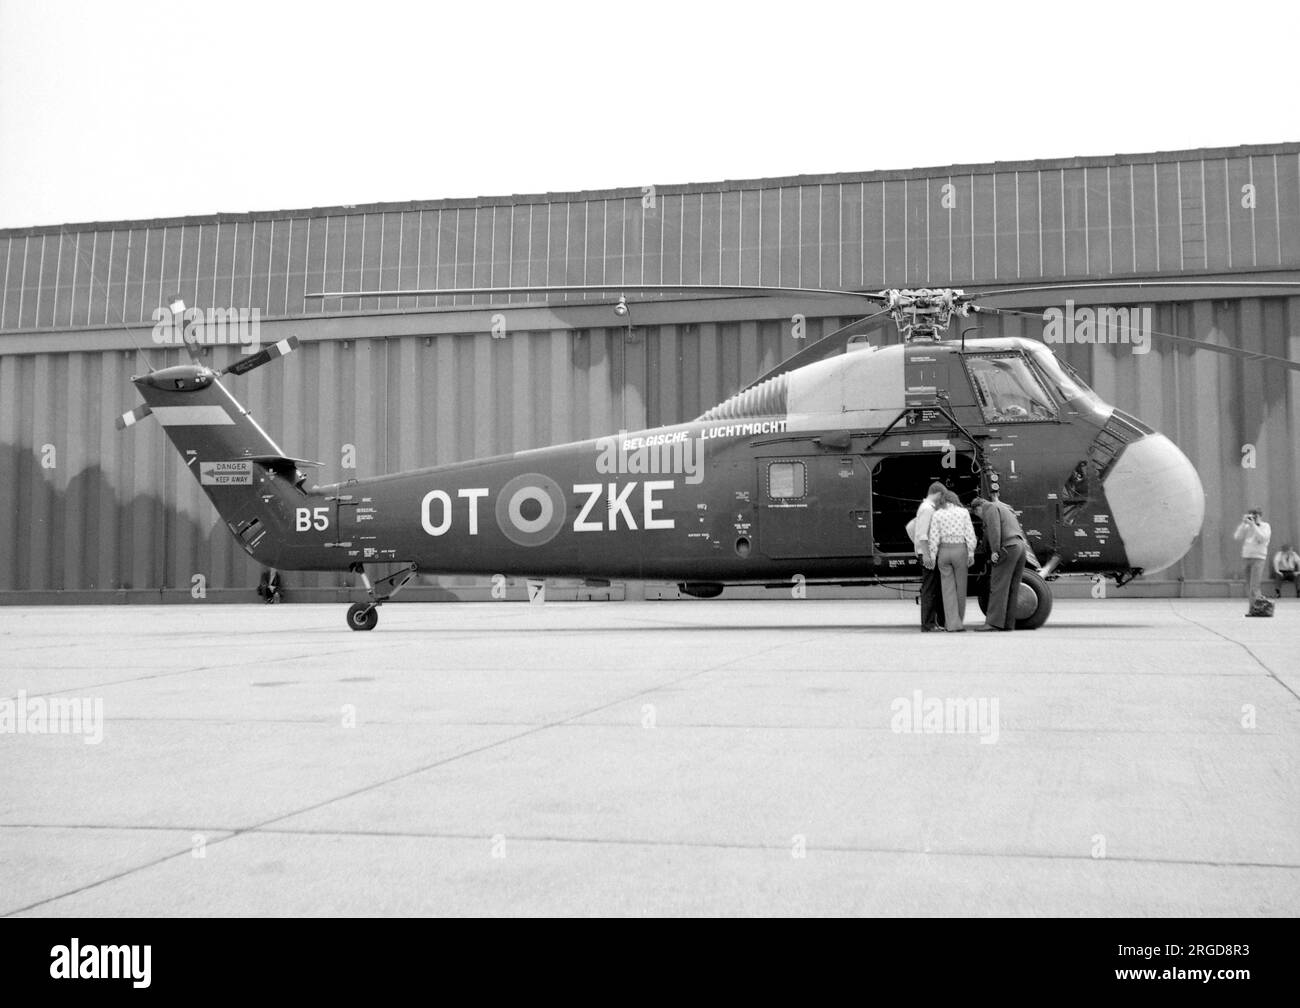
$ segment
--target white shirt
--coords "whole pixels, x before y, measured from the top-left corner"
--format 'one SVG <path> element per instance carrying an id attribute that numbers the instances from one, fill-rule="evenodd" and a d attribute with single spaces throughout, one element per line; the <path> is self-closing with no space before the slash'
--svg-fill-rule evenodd
<path id="1" fill-rule="evenodd" d="M 964 507 L 951 506 L 941 508 L 935 511 L 930 525 L 929 556 L 932 561 L 936 559 L 940 544 L 945 543 L 965 543 L 967 550 L 968 563 L 972 562 L 976 543 L 976 538 L 969 513 Z"/>
<path id="2" fill-rule="evenodd" d="M 1267 522 L 1259 521 L 1254 523 L 1243 521 L 1234 534 L 1234 539 L 1242 539 L 1242 546 L 1241 555 L 1243 559 L 1267 559 L 1267 550 L 1271 534 L 1271 527 Z"/>
<path id="3" fill-rule="evenodd" d="M 928 540 L 931 520 L 935 512 L 934 506 L 927 496 L 918 507 L 915 519 L 908 525 L 908 533 L 913 542 L 915 552 L 920 555 L 921 551 L 919 544 L 922 539 Z"/>

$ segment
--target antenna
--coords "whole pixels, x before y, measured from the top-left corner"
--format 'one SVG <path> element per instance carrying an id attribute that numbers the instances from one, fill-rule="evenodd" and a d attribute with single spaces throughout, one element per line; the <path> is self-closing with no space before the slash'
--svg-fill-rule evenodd
<path id="1" fill-rule="evenodd" d="M 126 321 L 125 300 L 123 300 L 123 307 L 117 312 L 118 322 L 131 338 L 131 342 L 135 343 L 135 352 L 144 358 L 144 366 L 151 371 L 155 370 L 147 352 L 135 336 L 135 332 Z M 100 282 L 99 277 L 95 277 L 95 262 L 87 259 L 78 242 L 73 244 L 73 251 L 83 262 L 90 273 L 90 281 L 92 285 L 98 284 L 100 289 L 104 294 L 104 303 L 106 307 L 109 300 L 108 286 Z M 61 249 L 68 234 L 65 229 L 67 225 L 60 225 L 59 232 L 59 246 Z"/>
<path id="2" fill-rule="evenodd" d="M 128 334 L 135 345 L 138 354 L 144 359 L 146 366 L 150 372 L 156 370 L 143 346 L 138 341 L 135 333 L 126 321 L 123 307 L 119 312 L 119 324 Z M 110 296 L 107 286 L 98 280 L 95 274 L 93 261 L 89 261 L 79 247 L 79 243 L 75 243 L 73 252 L 87 265 L 92 285 L 98 284 L 103 293 L 106 306 L 109 302 Z M 64 239 L 67 235 L 64 226 L 59 227 L 60 249 Z"/>

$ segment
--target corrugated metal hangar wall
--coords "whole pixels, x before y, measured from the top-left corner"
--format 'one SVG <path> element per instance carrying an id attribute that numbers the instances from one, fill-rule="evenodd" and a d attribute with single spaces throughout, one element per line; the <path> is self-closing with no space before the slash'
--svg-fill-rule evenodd
<path id="1" fill-rule="evenodd" d="M 493 315 L 482 298 L 410 298 L 398 303 L 308 300 L 317 291 L 524 284 L 717 283 L 868 289 L 1134 278 L 1295 279 L 1300 276 L 1300 143 L 1219 150 L 620 190 L 0 231 L 3 289 L 0 299 L 0 601 L 188 598 L 195 573 L 217 598 L 227 589 L 248 598 L 260 572 L 234 543 L 160 431 L 150 423 L 119 433 L 112 418 L 137 403 L 128 377 L 143 370 L 135 346 L 145 345 L 155 364 L 180 362 L 179 351 L 151 342 L 152 312 L 178 292 L 190 306 L 260 309 L 262 344 L 297 333 L 301 352 L 229 384 L 289 453 L 323 460 L 322 483 L 690 419 L 805 344 L 791 338 L 791 315 L 808 316 L 807 341 L 865 312 L 851 299 L 713 298 L 635 304 L 630 330 L 603 299 L 575 297 L 545 308 L 517 296 L 505 311 L 505 338 L 492 339 Z M 1110 344 L 1057 347 L 1105 398 L 1171 435 L 1195 462 L 1207 491 L 1207 525 L 1188 558 L 1160 578 L 1215 593 L 1237 574 L 1234 521 L 1252 502 L 1265 506 L 1277 542 L 1300 540 L 1300 379 L 1256 364 L 1157 342 L 1145 356 Z M 1153 328 L 1300 358 L 1300 298 L 1142 292 L 1088 302 L 1153 305 Z M 342 576 L 290 575 L 302 597 L 331 597 Z M 986 318 L 983 333 L 1039 335 L 1032 319 Z M 1040 295 L 998 303 L 1039 309 L 1054 302 Z M 237 346 L 208 350 L 218 367 L 238 356 Z"/>

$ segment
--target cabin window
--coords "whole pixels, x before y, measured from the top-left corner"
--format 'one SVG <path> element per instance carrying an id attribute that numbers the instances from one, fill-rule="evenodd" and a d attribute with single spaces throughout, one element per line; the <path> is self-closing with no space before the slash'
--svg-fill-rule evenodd
<path id="1" fill-rule="evenodd" d="M 967 356 L 965 362 L 978 401 L 986 422 L 996 423 L 1042 421 L 1056 419 L 1059 413 L 1055 402 L 1021 355 L 1015 352 L 995 355 Z"/>
<path id="2" fill-rule="evenodd" d="M 769 462 L 768 471 L 769 498 L 776 500 L 794 500 L 803 498 L 806 493 L 806 476 L 804 463 L 795 461 Z"/>

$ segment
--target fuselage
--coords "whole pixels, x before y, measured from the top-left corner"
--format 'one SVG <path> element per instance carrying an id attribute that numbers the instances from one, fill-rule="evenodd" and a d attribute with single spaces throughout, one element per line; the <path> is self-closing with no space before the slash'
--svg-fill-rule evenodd
<path id="1" fill-rule="evenodd" d="M 995 493 L 1017 510 L 1036 557 L 1062 573 L 1097 573 L 1126 577 L 1167 567 L 1186 553 L 1203 520 L 1203 493 L 1192 465 L 1168 439 L 1103 402 L 1035 341 L 1009 338 L 862 349 L 798 369 L 748 389 L 692 422 L 315 488 L 285 466 L 257 470 L 256 536 L 226 518 L 247 551 L 259 561 L 282 569 L 336 570 L 387 562 L 413 563 L 424 573 L 765 583 L 795 576 L 844 581 L 915 577 L 918 567 L 903 528 L 932 480 L 943 481 L 964 498 Z M 225 516 L 236 488 L 204 486 Z"/>

